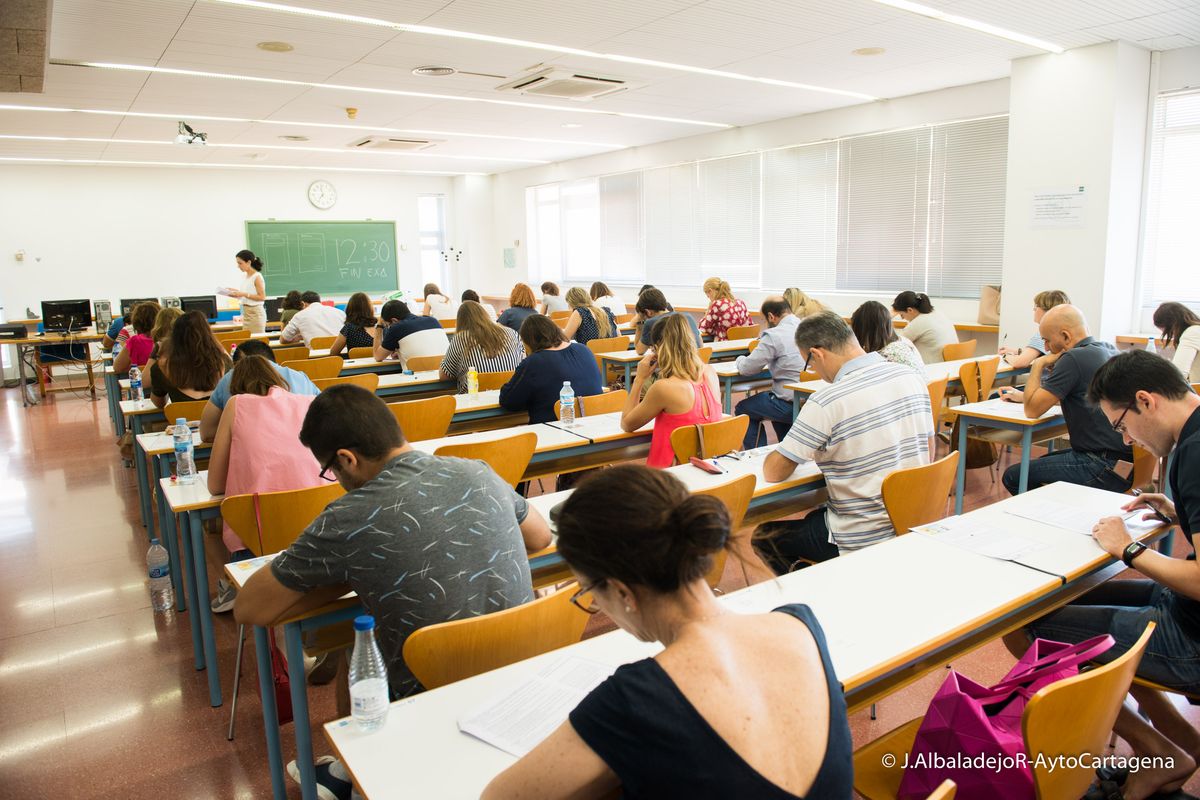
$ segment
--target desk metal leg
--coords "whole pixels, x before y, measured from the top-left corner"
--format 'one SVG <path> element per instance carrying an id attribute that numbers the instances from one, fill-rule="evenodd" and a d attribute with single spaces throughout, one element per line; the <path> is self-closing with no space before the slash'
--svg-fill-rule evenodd
<path id="1" fill-rule="evenodd" d="M 798 416 L 800 410 L 801 404 L 799 393 L 793 390 L 792 405 L 792 418 L 793 422 Z"/>
<path id="2" fill-rule="evenodd" d="M 15 345 L 18 364 L 19 381 L 23 407 L 35 405 L 39 402 L 38 398 L 33 394 L 27 382 L 27 377 L 25 369 L 26 364 L 25 359 L 27 353 L 31 349 L 23 345 Z"/>
<path id="3" fill-rule="evenodd" d="M 1022 432 L 1022 449 L 1019 478 L 1018 494 L 1023 493 L 1027 490 L 1030 462 L 1030 453 L 1032 445 L 1032 426 L 1024 426 Z"/>
<path id="4" fill-rule="evenodd" d="M 212 667 L 207 670 L 211 705 L 218 708 L 222 703 L 222 699 L 213 625 L 213 616 L 211 611 L 202 521 L 200 514 L 196 512 L 188 512 L 186 516 L 191 536 L 194 581 L 196 588 L 192 614 L 199 617 L 205 662 Z"/>
<path id="5" fill-rule="evenodd" d="M 117 432 L 117 420 L 119 416 L 119 383 L 116 374 L 105 371 L 104 376 L 105 389 L 107 405 L 114 434 L 120 436 Z"/>
<path id="6" fill-rule="evenodd" d="M 198 603 L 197 588 L 194 572 L 191 546 L 192 536 L 190 527 L 185 519 L 181 529 L 181 550 L 184 573 L 181 577 L 185 580 L 188 594 L 188 603 L 194 611 L 189 614 L 189 620 L 193 649 L 195 667 L 197 671 L 206 669 L 206 664 L 200 622 L 196 610 Z M 177 523 L 178 517 L 169 513 L 168 518 L 171 528 L 166 534 L 172 538 L 176 537 Z"/>
<path id="7" fill-rule="evenodd" d="M 178 539 L 174 531 L 168 524 L 169 510 L 164 494 L 161 490 L 156 492 L 158 515 L 158 522 L 161 540 L 168 553 L 173 585 L 176 597 L 177 611 L 181 612 L 186 611 L 187 606 L 183 596 L 184 586 L 180 563 Z M 159 481 L 170 476 L 170 469 L 166 458 L 156 455 L 153 460 L 155 471 L 155 488 L 160 487 Z"/>
<path id="8" fill-rule="evenodd" d="M 967 432 L 968 426 L 965 419 L 959 418 L 959 425 L 958 447 L 959 457 L 957 471 L 955 507 L 955 515 L 962 514 L 965 492 L 966 459 L 967 445 Z"/>
<path id="9" fill-rule="evenodd" d="M 132 428 L 135 439 L 134 446 L 134 458 L 139 496 L 139 501 L 143 525 L 147 528 L 148 538 L 154 538 L 154 525 L 151 511 L 150 488 L 148 484 L 146 455 L 143 449 L 137 444 L 136 437 L 142 433 L 142 422 L 140 416 L 132 416 Z"/>
<path id="10" fill-rule="evenodd" d="M 723 390 L 723 410 L 725 414 L 732 414 L 732 395 L 733 377 L 724 378 L 724 376 L 721 381 Z"/>
<path id="11" fill-rule="evenodd" d="M 631 389 L 632 383 L 633 362 L 626 361 L 624 364 L 624 384 L 627 391 Z"/>
<path id="12" fill-rule="evenodd" d="M 266 738 L 268 759 L 272 783 L 272 793 L 274 800 L 286 800 L 287 793 L 284 778 L 284 769 L 279 729 L 278 712 L 275 699 L 270 653 L 270 646 L 266 627 L 254 626 L 256 661 L 262 706 L 263 721 Z"/>
<path id="13" fill-rule="evenodd" d="M 296 760 L 299 773 L 303 800 L 317 800 L 314 760 L 313 756 L 307 698 L 307 689 L 302 642 L 302 633 L 299 623 L 292 622 L 284 625 L 294 729 L 296 744 Z"/>

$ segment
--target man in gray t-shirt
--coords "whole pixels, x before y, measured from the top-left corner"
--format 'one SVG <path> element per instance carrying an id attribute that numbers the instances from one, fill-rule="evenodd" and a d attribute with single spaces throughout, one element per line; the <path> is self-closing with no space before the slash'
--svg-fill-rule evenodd
<path id="1" fill-rule="evenodd" d="M 550 544 L 549 528 L 538 513 L 484 462 L 433 456 L 412 450 L 383 401 L 358 386 L 335 386 L 320 394 L 311 406 L 299 437 L 325 467 L 322 476 L 334 475 L 349 492 L 329 505 L 288 548 L 249 581 L 236 602 L 235 613 L 239 621 L 266 624 L 324 603 L 352 588 L 376 620 L 379 646 L 387 664 L 393 697 L 402 697 L 422 689 L 403 662 L 402 651 L 405 638 L 419 627 L 506 609 L 533 600 L 527 553 Z"/>

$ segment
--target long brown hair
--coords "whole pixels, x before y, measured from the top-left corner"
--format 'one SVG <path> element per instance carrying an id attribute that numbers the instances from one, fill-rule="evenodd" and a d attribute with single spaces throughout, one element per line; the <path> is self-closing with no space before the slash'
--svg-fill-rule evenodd
<path id="1" fill-rule="evenodd" d="M 422 290 L 426 301 L 428 301 L 431 296 L 440 296 L 449 303 L 449 297 L 443 294 L 436 284 L 432 283 L 427 283 Z"/>
<path id="2" fill-rule="evenodd" d="M 886 346 L 898 340 L 892 321 L 892 315 L 884 305 L 876 301 L 866 301 L 854 311 L 851 320 L 851 327 L 862 349 L 869 353 L 881 350 Z"/>
<path id="3" fill-rule="evenodd" d="M 553 320 L 546 316 L 538 314 L 531 314 L 523 321 L 519 333 L 520 338 L 530 353 L 534 353 L 559 346 L 564 342 L 568 341 L 563 332 Z"/>
<path id="4" fill-rule="evenodd" d="M 1161 304 L 1153 314 L 1153 324 L 1162 331 L 1163 339 L 1173 347 L 1178 347 L 1181 335 L 1190 327 L 1200 324 L 1200 318 L 1189 308 L 1181 303 L 1175 302 L 1167 302 Z"/>
<path id="5" fill-rule="evenodd" d="M 681 314 L 671 314 L 654 324 L 654 334 L 658 374 L 660 378 L 680 377 L 693 383 L 698 382 L 703 373 L 703 366 L 698 355 L 694 337 L 690 326 Z"/>
<path id="6" fill-rule="evenodd" d="M 360 292 L 352 294 L 348 301 L 345 310 L 346 322 L 365 328 L 374 326 L 377 320 L 374 314 L 373 305 L 370 298 L 366 293 Z"/>
<path id="7" fill-rule="evenodd" d="M 612 296 L 612 292 L 606 284 L 600 281 L 596 281 L 591 285 L 589 293 L 593 300 L 599 300 L 601 297 Z"/>
<path id="8" fill-rule="evenodd" d="M 251 355 L 240 358 L 234 368 L 230 384 L 230 395 L 249 394 L 264 396 L 269 394 L 271 388 L 278 387 L 289 390 L 288 383 L 269 361 L 262 356 Z"/>
<path id="9" fill-rule="evenodd" d="M 600 338 L 607 338 L 615 335 L 615 330 L 610 321 L 608 311 L 596 305 L 594 301 L 582 287 L 573 287 L 568 291 L 565 299 L 568 305 L 581 314 L 590 313 L 595 321 Z"/>
<path id="10" fill-rule="evenodd" d="M 178 318 L 172 327 L 170 335 L 163 343 L 160 353 L 159 365 L 170 382 L 177 388 L 201 391 L 212 391 L 232 364 L 230 358 L 213 334 L 203 313 L 199 311 L 189 311 Z"/>
<path id="11" fill-rule="evenodd" d="M 455 337 L 465 337 L 464 346 L 469 351 L 472 346 L 478 346 L 488 358 L 495 358 L 504 351 L 507 341 L 505 333 L 507 328 L 491 321 L 481 304 L 471 301 L 463 301 L 459 308 L 456 317 L 456 328 Z"/>

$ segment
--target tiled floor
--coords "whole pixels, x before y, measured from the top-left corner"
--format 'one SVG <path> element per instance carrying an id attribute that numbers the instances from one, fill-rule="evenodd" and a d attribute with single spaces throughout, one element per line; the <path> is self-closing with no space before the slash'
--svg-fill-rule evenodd
<path id="1" fill-rule="evenodd" d="M 194 670 L 187 619 L 173 613 L 152 614 L 145 585 L 146 534 L 138 519 L 134 474 L 122 466 L 110 432 L 105 404 L 63 394 L 31 409 L 23 409 L 16 390 L 0 390 L 0 798 L 224 798 L 268 798 L 270 790 L 251 646 L 247 647 L 235 741 L 225 741 L 237 630 L 229 616 L 218 617 L 216 627 L 220 674 L 227 700 L 222 709 L 209 708 L 205 675 Z M 945 673 L 938 671 L 880 703 L 876 722 L 862 712 L 851 719 L 856 745 L 920 714 Z M 995 642 L 954 663 L 955 668 L 983 683 L 997 679 L 1013 662 Z M 318 725 L 336 715 L 332 686 L 309 689 L 317 749 L 328 749 Z M 1004 495 L 982 470 L 969 477 L 968 506 L 988 503 Z M 742 584 L 741 571 L 732 559 L 723 585 L 730 590 Z M 291 725 L 282 732 L 285 754 L 294 750 Z M 597 619 L 588 634 L 607 628 Z M 1188 788 L 1200 791 L 1200 779 L 1193 779 Z M 289 786 L 290 797 L 299 797 L 298 787 Z M 210 564 L 213 583 L 218 568 Z"/>

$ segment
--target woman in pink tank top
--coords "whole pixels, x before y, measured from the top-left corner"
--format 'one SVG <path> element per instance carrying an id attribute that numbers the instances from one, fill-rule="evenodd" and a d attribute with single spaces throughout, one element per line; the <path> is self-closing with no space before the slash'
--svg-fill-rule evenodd
<path id="1" fill-rule="evenodd" d="M 222 414 L 211 452 L 208 475 L 208 488 L 211 493 L 229 495 L 291 490 L 324 485 L 319 476 L 320 466 L 309 450 L 299 442 L 299 433 L 313 396 L 291 394 L 286 381 L 263 356 L 250 356 L 239 359 L 233 371 L 230 385 L 231 397 Z M 223 531 L 223 541 L 235 558 L 247 547 L 226 524 Z"/>
<path id="2" fill-rule="evenodd" d="M 653 419 L 654 426 L 647 466 L 659 468 L 669 467 L 675 462 L 670 440 L 672 432 L 680 427 L 717 421 L 722 418 L 717 377 L 714 370 L 701 362 L 690 327 L 680 314 L 667 317 L 654 328 L 657 339 L 654 350 L 641 360 L 622 415 L 622 428 L 626 431 L 635 431 Z M 645 385 L 653 373 L 658 377 L 642 396 Z"/>

